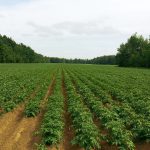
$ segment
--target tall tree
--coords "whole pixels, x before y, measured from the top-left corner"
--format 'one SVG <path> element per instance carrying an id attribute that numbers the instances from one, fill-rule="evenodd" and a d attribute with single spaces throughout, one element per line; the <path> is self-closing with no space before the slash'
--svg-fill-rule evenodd
<path id="1" fill-rule="evenodd" d="M 36 53 L 29 47 L 21 43 L 22 44 L 17 44 L 15 41 L 8 37 L 4 35 L 5 36 L 0 35 L 0 63 L 27 63 L 44 62 L 49 62 L 49 58 Z"/>
<path id="2" fill-rule="evenodd" d="M 119 66 L 123 66 L 128 67 L 126 66 L 141 67 L 150 67 L 150 41 L 149 43 L 148 39 L 144 39 L 142 35 L 138 36 L 137 34 L 133 34 L 128 40 L 127 43 L 123 44 L 122 43 L 118 49 L 118 52 L 116 58 L 117 56 L 117 62 Z"/>

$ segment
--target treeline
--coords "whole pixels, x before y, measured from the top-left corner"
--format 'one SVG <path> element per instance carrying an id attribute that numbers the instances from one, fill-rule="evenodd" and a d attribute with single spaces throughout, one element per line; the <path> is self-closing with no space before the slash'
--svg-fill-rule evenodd
<path id="1" fill-rule="evenodd" d="M 97 57 L 93 59 L 69 59 L 53 57 L 44 57 L 43 55 L 35 53 L 30 47 L 23 44 L 18 44 L 13 40 L 4 35 L 5 36 L 0 35 L 0 63 L 49 63 L 47 62 L 54 63 L 65 63 L 86 64 L 108 64 L 113 65 L 118 64 L 119 66 L 126 67 L 150 67 L 150 42 L 148 39 L 144 39 L 141 35 L 134 34 L 128 39 L 126 43 L 121 44 L 119 48 L 118 47 L 118 52 L 116 56 L 114 55 Z"/>
<path id="2" fill-rule="evenodd" d="M 116 57 L 118 65 L 124 67 L 150 67 L 150 41 L 148 39 L 144 39 L 143 36 L 135 34 L 131 36 L 125 44 L 121 44 L 119 48 L 118 47 L 118 52 Z"/>
<path id="3" fill-rule="evenodd" d="M 116 63 L 116 57 L 115 55 L 111 55 L 109 56 L 105 56 L 97 57 L 93 59 L 67 59 L 63 58 L 51 57 L 50 60 L 51 63 L 67 63 L 82 64 L 108 64 L 115 65 Z"/>
<path id="4" fill-rule="evenodd" d="M 44 62 L 48 62 L 49 60 L 49 58 L 48 57 L 44 57 L 43 55 L 35 53 L 30 47 L 26 46 L 25 45 L 21 43 L 22 44 L 17 44 L 15 41 L 8 37 L 4 35 L 5 36 L 0 35 L 0 63 L 33 63 Z"/>
<path id="5" fill-rule="evenodd" d="M 50 57 L 50 63 L 68 63 L 81 64 L 87 64 L 88 63 L 88 59 L 70 59 L 62 58 L 54 57 Z"/>
<path id="6" fill-rule="evenodd" d="M 94 64 L 108 64 L 115 65 L 116 63 L 116 56 L 114 55 L 107 55 L 109 56 L 105 56 L 97 57 L 93 59 L 89 60 L 89 63 Z"/>
<path id="7" fill-rule="evenodd" d="M 28 46 L 25 45 L 21 43 L 22 44 L 17 44 L 15 41 L 8 37 L 4 35 L 5 36 L 0 35 L 0 63 L 49 63 L 47 62 L 56 63 L 70 63 L 87 64 L 115 64 L 115 56 L 104 56 L 95 58 L 90 60 L 86 59 L 69 59 L 53 57 L 44 57 L 43 55 L 35 53 L 33 49 L 32 49 Z"/>

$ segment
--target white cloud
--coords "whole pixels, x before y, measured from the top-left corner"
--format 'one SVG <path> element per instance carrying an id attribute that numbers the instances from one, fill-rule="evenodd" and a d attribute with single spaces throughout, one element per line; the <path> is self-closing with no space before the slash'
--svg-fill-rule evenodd
<path id="1" fill-rule="evenodd" d="M 113 28 L 114 27 L 109 26 L 105 26 L 100 23 L 102 22 L 97 22 L 91 21 L 93 22 L 63 22 L 55 24 L 54 24 L 51 26 L 47 26 L 39 25 L 33 22 L 29 22 L 26 24 L 34 28 L 34 33 L 37 35 L 42 35 L 40 34 L 47 36 L 45 37 L 52 36 L 65 36 L 63 37 L 69 36 L 67 37 L 74 36 L 100 36 L 115 35 L 120 34 L 122 33 L 118 30 Z"/>
<path id="2" fill-rule="evenodd" d="M 0 34 L 5 34 L 12 37 L 18 42 L 22 42 L 29 45 L 39 53 L 50 56 L 68 57 L 89 58 L 94 57 L 98 55 L 111 54 L 115 54 L 116 50 L 120 43 L 125 41 L 130 35 L 136 32 L 142 34 L 147 38 L 149 33 L 150 19 L 150 10 L 149 8 L 150 4 L 150 0 L 131 0 L 133 1 L 125 0 L 104 0 L 106 1 L 100 0 L 32 0 L 25 2 L 17 1 L 19 2 L 14 5 L 1 5 L 0 1 Z"/>
<path id="3" fill-rule="evenodd" d="M 3 18 L 5 16 L 1 14 L 0 13 L 0 18 Z"/>

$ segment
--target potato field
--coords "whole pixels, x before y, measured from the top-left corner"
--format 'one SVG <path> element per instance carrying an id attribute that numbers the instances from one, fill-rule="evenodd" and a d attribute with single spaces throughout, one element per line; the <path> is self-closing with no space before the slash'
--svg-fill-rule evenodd
<path id="1" fill-rule="evenodd" d="M 121 68 L 116 66 L 102 65 L 55 64 L 46 63 L 48 64 L 0 64 L 0 150 L 73 150 L 150 150 L 150 69 L 130 68 Z"/>

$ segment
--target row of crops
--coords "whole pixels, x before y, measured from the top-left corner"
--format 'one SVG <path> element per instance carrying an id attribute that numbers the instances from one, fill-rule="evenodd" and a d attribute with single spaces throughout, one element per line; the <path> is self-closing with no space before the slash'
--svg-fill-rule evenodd
<path id="1" fill-rule="evenodd" d="M 26 116 L 34 116 L 39 110 L 38 105 L 40 101 L 43 97 L 46 91 L 51 79 L 51 76 L 55 70 L 55 66 L 52 66 L 46 65 L 43 67 L 40 65 L 32 65 L 34 64 L 26 65 L 18 65 L 14 64 L 16 65 L 1 65 L 0 76 L 0 113 L 3 113 L 8 112 L 12 110 L 17 107 L 19 103 L 25 102 L 27 103 L 25 112 Z M 31 108 L 34 112 L 29 112 L 30 110 Z M 30 101 L 34 101 L 35 103 L 34 104 Z"/>
<path id="2" fill-rule="evenodd" d="M 0 79 L 4 79 L 7 81 L 0 80 L 1 84 L 0 102 L 0 108 L 4 113 L 11 110 L 18 106 L 21 102 L 25 104 L 24 114 L 28 117 L 34 117 L 38 115 L 41 110 L 41 103 L 45 101 L 44 113 L 39 130 L 39 135 L 41 138 L 41 148 L 46 149 L 45 145 L 53 146 L 59 148 L 60 144 L 64 143 L 65 131 L 65 111 L 69 113 L 73 130 L 73 138 L 69 140 L 72 145 L 77 145 L 85 150 L 100 149 L 107 145 L 112 145 L 121 150 L 132 150 L 136 149 L 136 144 L 140 142 L 149 143 L 150 139 L 150 71 L 145 69 L 120 68 L 113 66 L 80 65 L 74 65 L 38 64 L 31 65 L 33 66 L 25 65 L 22 69 L 19 65 L 12 70 L 11 65 L 7 68 L 7 72 L 2 66 L 4 73 L 0 73 Z M 49 85 L 53 82 L 52 93 L 45 98 Z M 67 105 L 67 110 L 65 110 L 65 105 Z M 67 95 L 64 95 L 63 89 Z M 14 89 L 10 89 L 14 86 Z M 13 103 L 11 107 L 9 105 Z M 6 94 L 10 93 L 10 95 Z"/>

